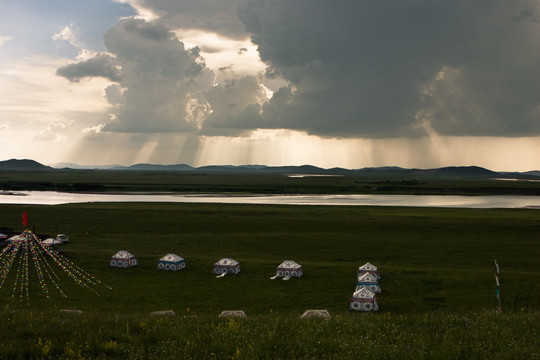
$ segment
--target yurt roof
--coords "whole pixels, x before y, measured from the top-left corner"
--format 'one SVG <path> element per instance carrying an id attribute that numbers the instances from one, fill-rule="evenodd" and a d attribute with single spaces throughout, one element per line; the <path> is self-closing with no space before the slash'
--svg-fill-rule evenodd
<path id="1" fill-rule="evenodd" d="M 185 259 L 175 254 L 170 253 L 168 254 L 167 254 L 163 257 L 159 260 L 161 261 L 174 262 L 179 262 Z"/>
<path id="2" fill-rule="evenodd" d="M 40 244 L 53 245 L 63 244 L 64 243 L 60 240 L 59 240 L 52 238 L 48 238 L 40 242 L 42 243 Z"/>
<path id="3" fill-rule="evenodd" d="M 358 276 L 358 282 L 375 283 L 377 282 L 377 277 L 369 273 L 365 273 Z"/>
<path id="4" fill-rule="evenodd" d="M 229 258 L 223 258 L 214 264 L 216 265 L 233 266 L 238 265 L 239 263 L 239 262 L 233 259 Z"/>
<path id="5" fill-rule="evenodd" d="M 7 238 L 7 235 L 2 233 L 0 233 L 0 239 Z"/>
<path id="6" fill-rule="evenodd" d="M 374 293 L 366 288 L 365 286 L 361 286 L 358 290 L 353 293 L 353 298 L 360 299 L 371 299 L 375 298 L 375 293 Z"/>
<path id="7" fill-rule="evenodd" d="M 377 267 L 368 262 L 367 263 L 359 267 L 359 271 L 377 271 Z"/>
<path id="8" fill-rule="evenodd" d="M 122 250 L 113 255 L 114 258 L 128 259 L 134 257 L 134 255 L 124 250 Z"/>
<path id="9" fill-rule="evenodd" d="M 12 242 L 26 240 L 22 235 L 15 235 L 7 239 L 8 242 Z"/>
<path id="10" fill-rule="evenodd" d="M 301 265 L 300 265 L 294 261 L 288 260 L 286 260 L 278 266 L 278 268 L 293 269 L 297 269 L 301 267 Z"/>

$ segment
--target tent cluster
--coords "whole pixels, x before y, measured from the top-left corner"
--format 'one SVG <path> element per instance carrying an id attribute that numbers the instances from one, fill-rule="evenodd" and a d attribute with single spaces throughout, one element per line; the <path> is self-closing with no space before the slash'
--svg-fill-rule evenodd
<path id="1" fill-rule="evenodd" d="M 240 264 L 238 261 L 231 258 L 222 258 L 214 264 L 212 272 L 219 277 L 223 277 L 226 275 L 235 275 L 240 273 Z M 292 277 L 301 277 L 303 274 L 302 266 L 291 260 L 286 260 L 277 266 L 275 275 L 270 279 L 274 279 L 280 276 L 284 280 L 288 280 Z M 169 253 L 158 260 L 157 269 L 160 270 L 177 271 L 186 268 L 186 263 L 185 259 L 175 254 Z M 138 265 L 138 261 L 134 255 L 127 251 L 121 250 L 110 258 L 110 266 L 117 268 L 130 268 Z"/>
<path id="2" fill-rule="evenodd" d="M 351 296 L 349 309 L 359 311 L 378 311 L 378 306 L 376 300 L 376 294 L 381 293 L 381 289 L 378 283 L 380 276 L 377 267 L 369 263 L 367 263 L 359 267 L 357 277 L 357 285 L 352 297 Z"/>
<path id="3" fill-rule="evenodd" d="M 377 267 L 368 262 L 359 267 L 357 275 L 357 283 L 356 288 L 350 300 L 349 310 L 364 311 L 378 311 L 378 305 L 376 301 L 376 294 L 381 293 L 381 288 L 378 282 L 380 277 Z M 275 275 L 270 279 L 275 279 L 279 277 L 284 280 L 288 280 L 292 277 L 301 277 L 303 274 L 303 269 L 301 265 L 291 260 L 286 260 L 277 266 Z M 213 265 L 213 274 L 219 278 L 229 275 L 235 275 L 240 273 L 240 263 L 232 258 L 222 258 Z M 184 269 L 186 265 L 185 259 L 175 254 L 169 253 L 158 260 L 157 269 L 162 270 L 176 271 Z M 127 251 L 121 250 L 110 258 L 110 267 L 127 268 L 138 265 L 136 257 Z"/>
<path id="4" fill-rule="evenodd" d="M 184 269 L 186 265 L 185 259 L 175 254 L 168 253 L 164 256 L 158 260 L 157 269 L 161 270 L 176 271 Z M 125 250 L 121 250 L 115 254 L 110 258 L 110 266 L 118 268 L 128 268 L 133 267 L 138 265 L 138 261 L 136 256 Z"/>
<path id="5" fill-rule="evenodd" d="M 49 237 L 42 241 L 37 234 L 34 234 L 39 244 L 43 246 L 54 250 L 59 253 L 62 253 L 63 251 L 62 245 L 67 244 L 69 240 L 63 241 L 58 237 L 62 236 L 67 239 L 67 237 L 63 234 L 59 234 L 57 238 L 53 238 Z M 24 233 L 18 234 L 13 235 L 13 231 L 8 228 L 2 228 L 10 231 L 11 235 L 0 233 L 0 248 L 4 248 L 17 242 L 24 241 L 25 237 Z M 44 247 L 40 250 L 44 253 Z"/>

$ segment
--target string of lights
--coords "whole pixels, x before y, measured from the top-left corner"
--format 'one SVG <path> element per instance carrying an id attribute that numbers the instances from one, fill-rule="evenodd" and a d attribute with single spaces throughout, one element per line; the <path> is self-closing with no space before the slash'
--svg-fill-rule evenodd
<path id="1" fill-rule="evenodd" d="M 55 288 L 61 296 L 66 297 L 67 296 L 60 286 L 60 278 L 54 269 L 54 264 L 64 271 L 70 279 L 80 286 L 94 293 L 99 296 L 96 286 L 102 286 L 110 291 L 111 287 L 100 281 L 80 267 L 75 264 L 53 248 L 45 244 L 41 244 L 38 237 L 28 229 L 19 236 L 4 248 L 0 254 L 0 289 L 4 286 L 12 268 L 16 267 L 15 275 L 13 280 L 12 299 L 18 298 L 21 303 L 25 298 L 28 305 L 30 301 L 31 274 L 35 274 L 40 288 L 46 298 L 50 298 L 48 284 Z"/>

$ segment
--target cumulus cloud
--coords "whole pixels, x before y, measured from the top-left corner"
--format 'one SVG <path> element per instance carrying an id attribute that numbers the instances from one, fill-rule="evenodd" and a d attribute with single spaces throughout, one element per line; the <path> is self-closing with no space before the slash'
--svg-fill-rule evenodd
<path id="1" fill-rule="evenodd" d="M 244 0 L 239 14 L 259 51 L 261 58 L 269 66 L 269 73 L 286 79 L 291 85 L 279 90 L 263 108 L 261 127 L 297 129 L 324 136 L 359 136 L 364 137 L 413 136 L 422 135 L 427 127 L 443 135 L 516 135 L 540 133 L 540 119 L 538 115 L 540 84 L 537 79 L 540 74 L 540 44 L 538 40 L 540 3 L 526 0 L 506 1 L 460 1 L 444 2 L 422 1 L 407 2 L 302 0 L 288 1 Z"/>
<path id="2" fill-rule="evenodd" d="M 35 135 L 34 140 L 39 141 L 55 141 L 64 138 L 68 128 L 72 126 L 73 122 L 66 123 L 54 122 L 50 122 L 45 129 L 41 130 L 40 132 Z"/>
<path id="3" fill-rule="evenodd" d="M 251 129 L 260 122 L 260 106 L 267 98 L 265 90 L 255 76 L 246 76 L 224 80 L 221 84 L 215 84 L 215 74 L 205 64 L 198 47 L 188 48 L 165 26 L 160 23 L 131 18 L 122 20 L 105 34 L 104 38 L 109 54 L 100 54 L 90 59 L 59 68 L 57 74 L 65 77 L 72 81 L 79 81 L 84 78 L 101 76 L 115 82 L 104 88 L 104 96 L 111 106 L 108 116 L 97 129 L 102 132 L 150 133 L 169 132 L 200 132 L 206 134 L 237 134 L 247 129 Z"/>
<path id="4" fill-rule="evenodd" d="M 115 58 L 107 54 L 98 54 L 98 55 L 90 59 L 73 64 L 66 65 L 57 69 L 57 75 L 64 77 L 73 82 L 79 82 L 82 78 L 89 77 L 102 77 L 114 81 L 120 81 L 120 67 Z"/>
<path id="5" fill-rule="evenodd" d="M 66 26 L 59 32 L 53 35 L 52 38 L 54 40 L 60 40 L 68 42 L 68 43 L 77 48 L 84 48 L 83 44 L 78 38 L 77 34 L 78 30 L 75 24 L 71 22 L 71 24 Z"/>
<path id="6" fill-rule="evenodd" d="M 85 60 L 96 55 L 95 51 L 88 49 L 84 42 L 79 39 L 80 28 L 77 27 L 75 23 L 70 23 L 72 24 L 66 26 L 59 32 L 54 34 L 51 38 L 52 40 L 66 43 L 70 47 L 75 49 L 78 53 L 77 58 L 80 60 Z"/>
<path id="7" fill-rule="evenodd" d="M 103 131 L 122 132 L 148 132 L 193 131 L 198 129 L 201 120 L 197 107 L 206 104 L 200 92 L 212 86 L 213 73 L 207 69 L 198 54 L 198 49 L 188 49 L 163 25 L 156 23 L 149 23 L 141 19 L 126 19 L 119 23 L 105 34 L 105 46 L 115 57 L 116 62 L 121 68 L 121 79 L 117 85 L 123 89 L 110 87 L 106 92 L 108 100 L 114 104 L 121 104 L 111 115 L 109 121 L 103 126 Z"/>

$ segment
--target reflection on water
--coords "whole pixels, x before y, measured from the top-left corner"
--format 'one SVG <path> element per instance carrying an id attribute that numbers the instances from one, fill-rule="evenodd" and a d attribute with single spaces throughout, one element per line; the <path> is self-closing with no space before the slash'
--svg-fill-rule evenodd
<path id="1" fill-rule="evenodd" d="M 191 194 L 187 195 L 169 194 L 105 194 L 71 193 L 41 191 L 13 192 L 0 192 L 0 204 L 34 204 L 51 205 L 71 203 L 98 202 L 169 202 L 192 203 L 262 204 L 305 205 L 397 206 L 442 207 L 487 208 L 533 208 L 540 209 L 540 196 L 465 196 L 443 195 L 308 195 L 242 196 L 222 194 Z"/>
<path id="2" fill-rule="evenodd" d="M 286 176 L 290 178 L 297 178 L 316 177 L 342 177 L 345 175 L 325 174 L 290 174 Z"/>

